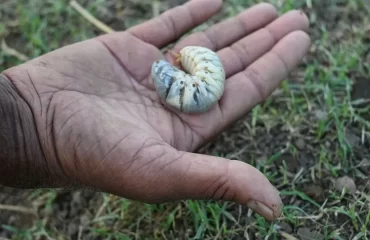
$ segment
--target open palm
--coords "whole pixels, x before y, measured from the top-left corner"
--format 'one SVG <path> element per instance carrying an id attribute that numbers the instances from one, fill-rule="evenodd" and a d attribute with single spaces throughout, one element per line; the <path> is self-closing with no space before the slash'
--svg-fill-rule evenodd
<path id="1" fill-rule="evenodd" d="M 40 179 L 49 179 L 48 186 L 85 186 L 137 200 L 154 203 L 186 198 L 231 200 L 241 204 L 246 204 L 268 219 L 273 219 L 280 215 L 282 205 L 278 192 L 260 172 L 246 163 L 192 153 L 267 97 L 299 62 L 306 52 L 310 42 L 309 37 L 304 32 L 307 28 L 307 18 L 298 11 L 292 11 L 277 19 L 275 8 L 267 4 L 259 4 L 247 10 L 236 17 L 217 24 L 204 31 L 193 34 L 178 42 L 173 50 L 177 51 L 187 45 L 205 46 L 217 52 L 224 65 L 227 78 L 223 98 L 209 111 L 202 114 L 185 114 L 169 109 L 162 104 L 154 88 L 150 74 L 151 65 L 154 61 L 165 57 L 170 62 L 170 56 L 163 56 L 159 49 L 175 40 L 191 28 L 203 22 L 220 9 L 222 2 L 213 0 L 199 0 L 190 2 L 166 12 L 160 16 L 126 31 L 109 34 L 62 48 L 4 72 L 14 84 L 31 107 L 45 160 L 39 163 Z"/>

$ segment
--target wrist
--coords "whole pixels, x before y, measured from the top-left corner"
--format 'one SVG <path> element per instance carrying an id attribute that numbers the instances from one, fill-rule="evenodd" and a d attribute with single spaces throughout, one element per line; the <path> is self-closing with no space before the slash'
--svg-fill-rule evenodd
<path id="1" fill-rule="evenodd" d="M 11 187 L 29 188 L 30 187 L 39 187 L 43 186 L 47 177 L 45 166 L 45 159 L 41 147 L 36 129 L 36 127 L 32 112 L 26 101 L 20 95 L 17 90 L 8 78 L 4 75 L 0 73 L 0 166 L 0 184 Z"/>

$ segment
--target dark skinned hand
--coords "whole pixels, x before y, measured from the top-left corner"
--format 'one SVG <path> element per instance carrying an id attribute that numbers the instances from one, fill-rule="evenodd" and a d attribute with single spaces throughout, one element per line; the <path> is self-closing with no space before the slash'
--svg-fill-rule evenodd
<path id="1" fill-rule="evenodd" d="M 70 186 L 88 187 L 128 198 L 150 203 L 160 203 L 183 199 L 208 199 L 233 201 L 250 207 L 269 220 L 275 219 L 282 214 L 282 203 L 278 192 L 261 172 L 244 162 L 193 153 L 271 94 L 279 84 L 299 63 L 309 49 L 310 39 L 306 32 L 308 28 L 308 19 L 301 11 L 292 11 L 278 17 L 275 8 L 268 4 L 258 4 L 232 18 L 212 26 L 203 32 L 197 32 L 179 41 L 172 50 L 177 51 L 187 45 L 205 46 L 218 53 L 224 65 L 227 78 L 223 97 L 211 110 L 202 114 L 186 114 L 170 110 L 162 104 L 154 89 L 150 73 L 151 63 L 162 58 L 170 59 L 170 54 L 163 55 L 159 49 L 174 41 L 187 31 L 207 20 L 222 8 L 222 0 L 192 0 L 181 6 L 176 7 L 153 19 L 124 31 L 108 34 L 61 48 L 3 72 L 11 81 L 31 108 L 45 161 L 32 162 L 31 167 L 42 169 L 34 178 L 47 179 L 45 186 L 65 187 Z"/>

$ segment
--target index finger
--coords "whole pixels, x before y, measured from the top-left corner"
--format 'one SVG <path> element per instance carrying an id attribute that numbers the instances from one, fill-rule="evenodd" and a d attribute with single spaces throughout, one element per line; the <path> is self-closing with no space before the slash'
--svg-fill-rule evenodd
<path id="1" fill-rule="evenodd" d="M 220 10 L 222 5 L 222 0 L 192 0 L 184 4 L 171 9 L 152 19 L 146 22 L 128 29 L 127 31 L 145 42 L 146 42 L 160 48 L 177 39 L 187 31 L 206 21 Z"/>

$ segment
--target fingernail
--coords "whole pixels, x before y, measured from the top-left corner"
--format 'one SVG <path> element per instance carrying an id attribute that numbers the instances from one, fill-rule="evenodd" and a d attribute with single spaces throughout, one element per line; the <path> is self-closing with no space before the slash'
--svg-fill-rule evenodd
<path id="1" fill-rule="evenodd" d="M 254 211 L 268 219 L 272 219 L 271 220 L 275 218 L 272 209 L 268 207 L 262 203 L 254 200 L 249 200 L 247 204 L 247 208 L 248 207 Z"/>

